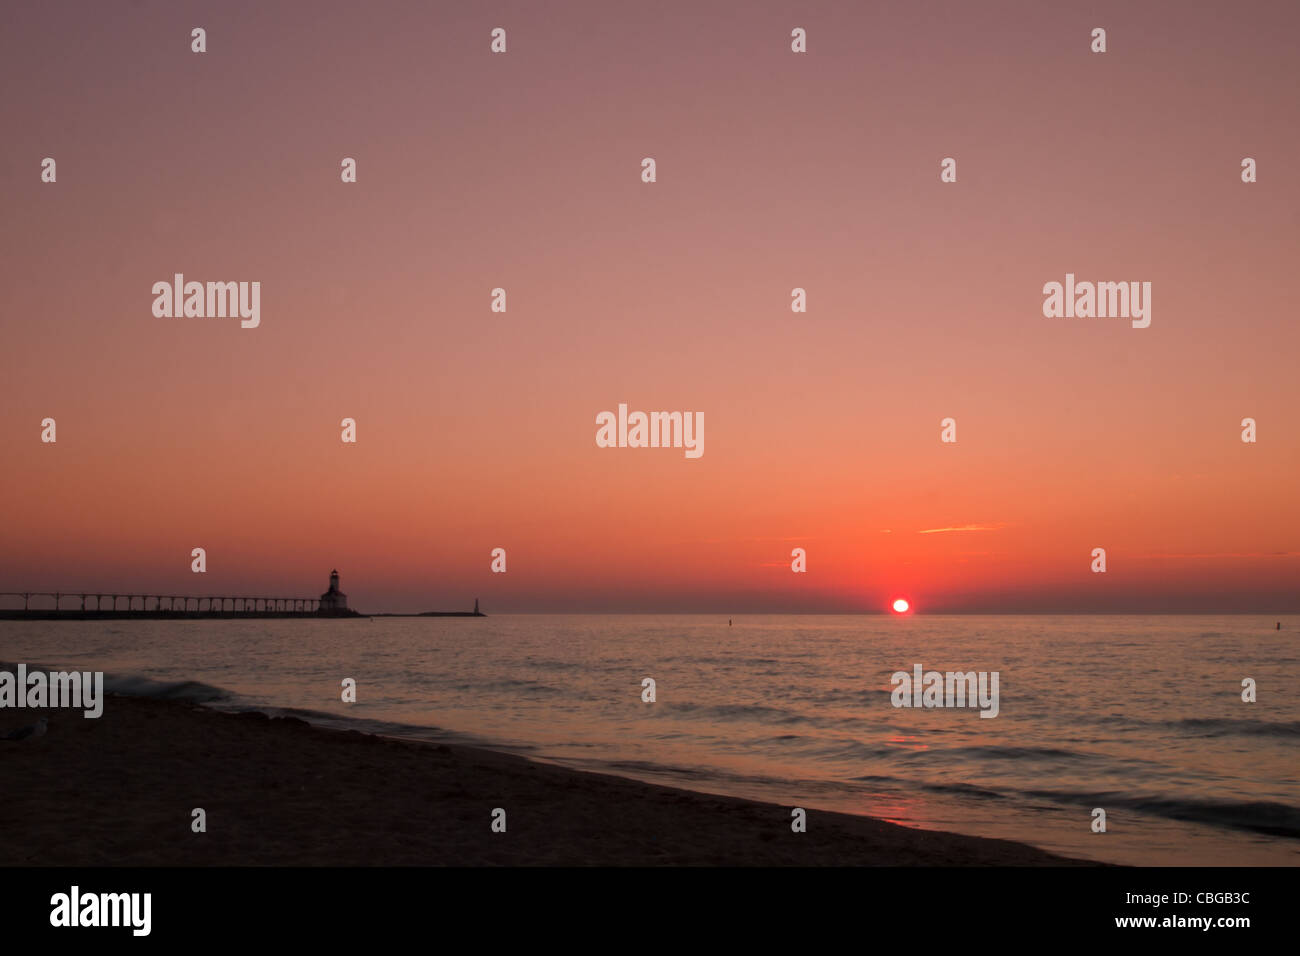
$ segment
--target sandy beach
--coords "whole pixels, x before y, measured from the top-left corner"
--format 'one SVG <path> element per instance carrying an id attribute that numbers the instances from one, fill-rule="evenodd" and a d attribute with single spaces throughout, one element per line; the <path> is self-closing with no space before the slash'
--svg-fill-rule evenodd
<path id="1" fill-rule="evenodd" d="M 156 865 L 177 866 L 284 865 L 799 865 L 1081 865 L 1019 843 L 902 827 L 872 818 L 809 810 L 806 833 L 792 833 L 790 807 L 703 794 L 532 762 L 514 755 L 317 728 L 297 719 L 213 712 L 188 703 L 110 696 L 101 719 L 89 720 L 66 712 L 0 712 L 0 733 L 48 715 L 49 734 L 20 742 L 0 741 L 5 827 L 0 828 L 0 865 Z M 191 832 L 192 809 L 206 810 L 207 833 Z M 506 833 L 491 832 L 491 812 L 506 809 Z"/>

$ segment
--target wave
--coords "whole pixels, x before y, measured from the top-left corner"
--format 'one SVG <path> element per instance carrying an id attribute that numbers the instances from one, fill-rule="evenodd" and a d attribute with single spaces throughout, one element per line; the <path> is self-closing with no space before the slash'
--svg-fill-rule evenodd
<path id="1" fill-rule="evenodd" d="M 990 799 L 1006 799 L 1014 794 L 964 783 L 930 783 L 920 782 L 890 775 L 866 774 L 851 778 L 856 782 L 878 784 L 889 784 L 902 787 L 910 787 L 933 792 L 955 794 Z"/>
<path id="2" fill-rule="evenodd" d="M 926 756 L 950 757 L 951 756 L 1027 760 L 1043 759 L 1048 760 L 1114 760 L 1110 756 L 1066 749 L 1047 747 L 979 745 L 938 748 L 922 752 Z"/>
<path id="3" fill-rule="evenodd" d="M 1241 734 L 1259 736 L 1300 737 L 1300 721 L 1276 722 L 1251 720 L 1242 718 L 1186 718 L 1171 723 L 1176 728 L 1199 732 L 1198 736 L 1220 736 L 1232 734 Z"/>
<path id="4" fill-rule="evenodd" d="M 1128 795 L 1119 792 L 1089 793 L 1046 790 L 1026 790 L 1024 794 L 1076 805 L 1107 808 L 1119 807 L 1169 819 L 1202 823 L 1272 835 L 1300 839 L 1300 808 L 1269 801 L 1248 801 L 1203 799 L 1181 796 Z"/>
<path id="5" fill-rule="evenodd" d="M 452 743 L 523 753 L 537 749 L 531 744 L 496 745 L 470 735 L 425 725 L 418 725 L 373 718 L 355 717 L 308 709 L 260 704 L 250 701 L 227 689 L 195 680 L 162 681 L 138 675 L 104 674 L 104 691 L 113 695 L 195 703 L 228 713 L 258 713 L 271 718 L 286 717 L 299 719 L 318 726 L 338 730 L 350 730 L 384 736 Z M 27 664 L 28 671 L 70 669 L 75 668 L 49 668 L 42 665 Z M 0 661 L 0 669 L 14 668 Z"/>
<path id="6" fill-rule="evenodd" d="M 193 680 L 179 681 L 160 681 L 138 676 L 120 676 L 105 674 L 104 686 L 106 693 L 135 697 L 142 697 L 165 700 L 184 700 L 196 703 L 211 703 L 233 699 L 234 694 L 220 687 Z"/>
<path id="7" fill-rule="evenodd" d="M 1176 731 L 1188 737 L 1214 737 L 1236 735 L 1275 737 L 1300 737 L 1300 721 L 1270 721 L 1241 718 L 1184 718 L 1173 720 L 1153 719 L 1133 714 L 1110 713 L 1096 715 L 1090 718 L 1094 723 L 1118 726 L 1138 730 L 1163 729 Z"/>
<path id="8" fill-rule="evenodd" d="M 193 680 L 169 681 L 158 681 L 138 675 L 116 675 L 105 672 L 104 677 L 104 691 L 108 694 L 169 700 L 186 700 L 198 703 L 214 702 L 234 698 L 231 692 L 216 686 Z M 24 664 L 28 673 L 38 672 L 72 672 L 89 670 L 85 666 L 77 665 L 53 666 L 30 662 Z M 16 672 L 18 664 L 0 661 L 0 670 Z"/>
<path id="9" fill-rule="evenodd" d="M 759 704 L 703 704 L 690 701 L 682 701 L 662 706 L 665 711 L 698 715 L 725 721 L 741 721 L 757 719 L 769 724 L 789 724 L 809 721 L 811 717 L 782 708 Z"/>
<path id="10" fill-rule="evenodd" d="M 890 775 L 868 774 L 852 778 L 857 782 L 912 787 L 927 791 L 992 800 L 1035 798 L 1048 800 L 1059 805 L 1106 809 L 1113 819 L 1113 811 L 1118 808 L 1165 819 L 1196 823 L 1300 840 L 1300 808 L 1271 801 L 1249 801 L 1226 799 L 1207 799 L 1176 795 L 1135 795 L 1116 791 L 1092 792 L 1065 790 L 1005 788 L 995 789 L 957 782 L 949 783 L 920 782 Z"/>

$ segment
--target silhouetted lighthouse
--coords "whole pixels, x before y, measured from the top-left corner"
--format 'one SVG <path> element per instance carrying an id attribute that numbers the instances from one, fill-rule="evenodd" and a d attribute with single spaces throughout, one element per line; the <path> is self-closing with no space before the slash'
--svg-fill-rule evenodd
<path id="1" fill-rule="evenodd" d="M 339 590 L 339 572 L 335 569 L 331 571 L 329 582 L 329 590 L 321 596 L 319 607 L 320 612 L 338 612 L 347 610 L 347 596 Z"/>

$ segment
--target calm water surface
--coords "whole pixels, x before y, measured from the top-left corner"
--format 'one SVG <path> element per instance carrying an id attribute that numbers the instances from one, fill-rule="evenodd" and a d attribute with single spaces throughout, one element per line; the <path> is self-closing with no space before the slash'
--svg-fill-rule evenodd
<path id="1" fill-rule="evenodd" d="M 491 745 L 565 765 L 774 802 L 878 816 L 910 826 L 1014 839 L 1067 854 L 1135 864 L 1300 864 L 1300 619 L 1248 617 L 984 616 L 740 616 L 635 616 L 537 615 L 458 619 L 56 622 L 0 622 L 0 661 L 105 670 L 119 690 L 207 699 L 215 706 L 301 712 L 313 719 L 418 737 Z M 980 720 L 978 710 L 893 708 L 890 675 L 919 663 L 927 670 L 999 671 L 1000 714 Z M 357 679 L 357 703 L 342 704 L 339 685 L 345 676 Z M 1258 703 L 1240 701 L 1242 678 L 1258 682 Z M 1091 810 L 1106 809 L 1108 833 L 1091 833 Z M 657 702 L 640 700 L 645 676 L 657 681 Z"/>

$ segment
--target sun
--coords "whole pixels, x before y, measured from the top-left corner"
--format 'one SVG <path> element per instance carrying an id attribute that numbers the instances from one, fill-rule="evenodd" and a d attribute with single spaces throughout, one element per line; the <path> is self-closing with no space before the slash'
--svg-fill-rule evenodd
<path id="1" fill-rule="evenodd" d="M 902 598 L 898 598 L 893 603 L 892 607 L 894 611 L 899 614 L 906 613 L 909 609 L 910 606 L 908 601 Z"/>

